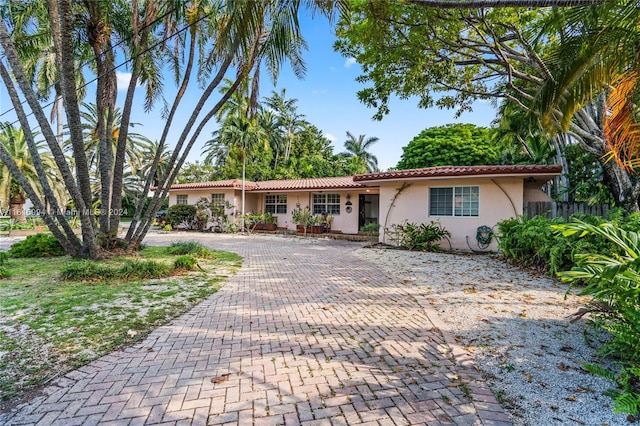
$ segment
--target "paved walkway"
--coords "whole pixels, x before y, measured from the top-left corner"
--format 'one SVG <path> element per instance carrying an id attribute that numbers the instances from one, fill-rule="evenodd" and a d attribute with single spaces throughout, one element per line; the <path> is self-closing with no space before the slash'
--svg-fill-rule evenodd
<path id="1" fill-rule="evenodd" d="M 463 358 L 452 337 L 439 332 L 437 314 L 421 299 L 415 286 L 400 283 L 350 253 L 361 244 L 283 237 L 203 235 L 199 239 L 214 248 L 235 251 L 244 257 L 243 268 L 217 293 L 166 326 L 160 327 L 135 347 L 110 354 L 64 376 L 45 389 L 44 395 L 21 406 L 8 415 L 0 416 L 0 424 L 77 425 L 129 425 L 146 424 L 181 425 L 229 424 L 246 425 L 403 425 L 411 424 L 502 425 L 511 424 L 496 400 L 476 373 L 470 360 Z M 166 235 L 149 235 L 147 243 L 166 244 Z"/>

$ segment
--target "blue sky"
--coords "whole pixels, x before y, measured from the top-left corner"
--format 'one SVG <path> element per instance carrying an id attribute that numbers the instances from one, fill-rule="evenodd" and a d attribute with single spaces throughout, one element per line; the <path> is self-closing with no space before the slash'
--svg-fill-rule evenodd
<path id="1" fill-rule="evenodd" d="M 495 116 L 495 110 L 486 102 L 475 104 L 474 111 L 455 119 L 453 110 L 418 109 L 416 99 L 401 100 L 393 99 L 390 105 L 391 112 L 381 121 L 372 120 L 375 111 L 366 107 L 358 101 L 356 92 L 365 86 L 354 81 L 360 73 L 359 65 L 335 52 L 332 47 L 335 37 L 331 26 L 325 18 L 317 15 L 312 19 L 310 15 L 303 12 L 301 22 L 303 34 L 310 48 L 303 54 L 307 67 L 307 74 L 304 80 L 298 80 L 287 65 L 281 72 L 275 88 L 266 74 L 261 79 L 261 97 L 270 95 L 271 91 L 286 88 L 288 97 L 298 98 L 298 112 L 305 115 L 307 120 L 323 131 L 326 137 L 333 141 L 335 153 L 342 152 L 347 130 L 356 135 L 377 136 L 379 140 L 370 151 L 377 156 L 380 169 L 385 170 L 396 165 L 402 155 L 402 150 L 422 129 L 449 123 L 472 123 L 487 127 Z M 131 122 L 141 123 L 133 131 L 143 134 L 154 141 L 160 138 L 164 123 L 160 115 L 160 102 L 150 114 L 143 113 L 142 104 L 145 90 L 141 87 L 136 95 L 136 106 Z M 213 120 L 206 128 L 191 152 L 188 160 L 192 162 L 202 158 L 201 151 L 202 143 L 208 139 L 217 126 Z M 187 120 L 189 111 L 189 100 L 198 98 L 198 89 L 192 87 L 187 93 L 173 127 L 178 128 L 175 124 Z M 11 107 L 6 91 L 2 90 L 0 94 L 0 113 Z M 171 101 L 171 94 L 176 89 L 169 78 L 165 83 L 167 102 Z M 16 118 L 12 112 L 0 117 L 4 121 L 12 121 Z M 170 145 L 180 134 L 175 128 L 170 134 Z M 118 101 L 122 102 L 125 93 L 121 90 Z M 94 99 L 93 93 L 88 93 L 87 101 Z"/>
<path id="2" fill-rule="evenodd" d="M 335 37 L 332 27 L 326 18 L 317 15 L 313 17 L 303 12 L 301 19 L 302 31 L 309 48 L 303 56 L 308 70 L 304 80 L 299 80 L 287 64 L 282 70 L 275 88 L 266 72 L 261 78 L 261 98 L 270 95 L 273 90 L 279 91 L 286 87 L 287 97 L 298 99 L 298 112 L 305 115 L 306 119 L 324 132 L 327 137 L 334 142 L 334 153 L 343 152 L 347 130 L 356 135 L 377 136 L 380 140 L 370 149 L 378 159 L 380 169 L 385 170 L 396 165 L 402 155 L 402 147 L 407 145 L 424 128 L 457 122 L 488 126 L 495 116 L 495 110 L 487 103 L 477 103 L 473 112 L 464 114 L 458 119 L 454 119 L 454 110 L 442 110 L 435 108 L 427 110 L 417 108 L 417 99 L 402 100 L 394 99 L 391 103 L 391 113 L 381 121 L 372 120 L 375 111 L 366 107 L 358 101 L 356 92 L 365 86 L 354 81 L 360 73 L 360 65 L 332 50 Z M 159 139 L 162 130 L 158 123 L 162 121 L 157 112 L 149 116 L 141 113 L 135 114 L 132 120 L 145 125 L 135 130 L 153 139 Z M 189 155 L 189 161 L 202 160 L 201 145 L 218 126 L 212 122 Z M 137 93 L 138 100 L 142 99 L 143 93 Z M 186 120 L 187 114 L 183 113 L 180 119 Z M 172 84 L 166 81 L 167 89 Z"/>
<path id="3" fill-rule="evenodd" d="M 298 98 L 299 111 L 304 114 L 308 120 L 322 130 L 334 143 L 334 152 L 342 152 L 347 130 L 356 135 L 377 136 L 380 140 L 370 149 L 377 157 L 381 171 L 396 165 L 402 153 L 402 147 L 407 145 L 419 132 L 426 128 L 451 123 L 471 123 L 487 127 L 495 117 L 495 111 L 487 102 L 479 102 L 475 104 L 473 112 L 463 114 L 460 118 L 454 119 L 454 110 L 426 109 L 417 108 L 417 99 L 400 100 L 396 99 L 392 100 L 390 107 L 391 112 L 381 121 L 372 120 L 375 110 L 368 108 L 358 101 L 356 92 L 366 86 L 354 81 L 361 71 L 359 66 L 333 50 L 334 32 L 325 18 L 315 16 L 313 20 L 306 16 L 303 20 L 303 34 L 310 48 L 304 56 L 308 71 L 306 78 L 300 82 L 288 69 L 284 69 L 278 82 L 278 90 L 282 87 L 286 87 L 288 96 Z M 273 88 L 263 91 L 267 95 Z"/>

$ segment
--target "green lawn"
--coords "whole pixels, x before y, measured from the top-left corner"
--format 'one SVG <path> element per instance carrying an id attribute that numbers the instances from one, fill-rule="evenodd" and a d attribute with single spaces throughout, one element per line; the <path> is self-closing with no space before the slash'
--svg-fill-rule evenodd
<path id="1" fill-rule="evenodd" d="M 30 389 L 44 384 L 70 370 L 112 351 L 140 340 L 155 328 L 184 312 L 207 296 L 217 291 L 226 277 L 235 273 L 241 264 L 241 257 L 231 253 L 214 251 L 212 257 L 198 259 L 198 265 L 204 270 L 155 280 L 106 282 L 100 278 L 87 282 L 73 282 L 60 280 L 60 271 L 75 260 L 68 257 L 41 259 L 10 259 L 6 265 L 12 276 L 0 281 L 0 401 L 6 401 Z M 170 265 L 177 256 L 168 254 L 166 247 L 147 247 L 138 255 L 141 260 L 156 260 Z M 118 267 L 126 258 L 114 258 L 100 263 Z"/>

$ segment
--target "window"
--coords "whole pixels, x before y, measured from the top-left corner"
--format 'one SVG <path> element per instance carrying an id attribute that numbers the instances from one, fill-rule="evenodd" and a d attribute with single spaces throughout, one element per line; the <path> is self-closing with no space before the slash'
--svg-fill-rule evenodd
<path id="1" fill-rule="evenodd" d="M 265 206 L 264 211 L 268 213 L 277 214 L 287 214 L 287 195 L 265 195 Z"/>
<path id="2" fill-rule="evenodd" d="M 212 193 L 211 196 L 211 200 L 212 206 L 218 207 L 223 206 L 224 206 L 225 200 L 225 194 L 223 193 Z"/>
<path id="3" fill-rule="evenodd" d="M 188 195 L 184 194 L 178 194 L 176 200 L 176 204 L 188 204 Z"/>
<path id="4" fill-rule="evenodd" d="M 429 215 L 434 216 L 479 217 L 479 186 L 461 186 L 459 187 L 442 187 L 430 188 L 430 204 Z"/>
<path id="5" fill-rule="evenodd" d="M 340 194 L 321 194 L 313 194 L 313 214 L 323 214 L 325 213 L 333 215 L 340 215 Z"/>

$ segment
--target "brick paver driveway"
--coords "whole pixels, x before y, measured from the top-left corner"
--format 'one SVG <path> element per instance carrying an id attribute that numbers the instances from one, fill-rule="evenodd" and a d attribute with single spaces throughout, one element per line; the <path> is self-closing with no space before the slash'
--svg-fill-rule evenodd
<path id="1" fill-rule="evenodd" d="M 167 244 L 177 238 L 199 239 L 212 248 L 234 251 L 245 257 L 243 267 L 221 290 L 178 319 L 158 329 L 134 347 L 104 357 L 57 380 L 40 396 L 0 419 L 0 423 L 12 424 L 117 425 L 152 424 L 324 425 L 389 424 L 508 424 L 508 419 L 469 362 L 458 356 L 452 337 L 440 334 L 437 316 L 417 293 L 417 287 L 397 282 L 350 253 L 361 244 L 285 237 L 202 235 L 172 236 L 169 242 L 166 235 L 148 235 L 149 244 Z"/>

